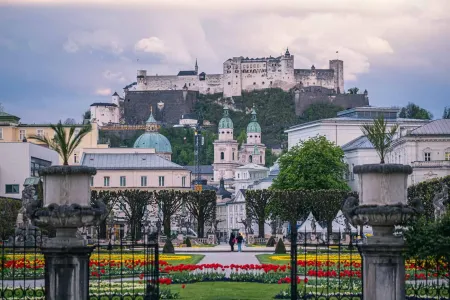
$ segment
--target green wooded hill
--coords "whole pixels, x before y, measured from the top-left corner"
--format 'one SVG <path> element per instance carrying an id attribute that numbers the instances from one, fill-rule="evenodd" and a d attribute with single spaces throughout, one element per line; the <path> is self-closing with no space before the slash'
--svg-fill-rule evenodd
<path id="1" fill-rule="evenodd" d="M 234 124 L 234 137 L 241 143 L 246 141 L 246 128 L 250 120 L 249 111 L 254 104 L 257 112 L 257 118 L 262 130 L 262 142 L 267 145 L 266 156 L 266 166 L 272 166 L 276 158 L 271 152 L 271 148 L 287 147 L 287 136 L 283 131 L 293 125 L 325 118 L 333 117 L 343 108 L 327 103 L 312 104 L 300 117 L 295 115 L 294 100 L 291 93 L 278 89 L 269 89 L 262 91 L 244 92 L 242 96 L 224 100 L 222 94 L 200 95 L 194 109 L 196 113 L 202 112 L 204 120 L 210 121 L 214 126 L 205 128 L 203 134 L 205 139 L 201 157 L 201 164 L 213 164 L 213 142 L 217 137 L 217 124 L 223 116 L 223 104 L 231 104 L 237 109 L 229 112 Z M 159 132 L 168 138 L 172 146 L 172 161 L 181 165 L 194 165 L 194 129 L 188 128 L 175 128 L 161 128 Z M 143 131 L 125 132 L 100 131 L 100 137 L 109 139 L 112 147 L 132 147 L 135 141 Z"/>

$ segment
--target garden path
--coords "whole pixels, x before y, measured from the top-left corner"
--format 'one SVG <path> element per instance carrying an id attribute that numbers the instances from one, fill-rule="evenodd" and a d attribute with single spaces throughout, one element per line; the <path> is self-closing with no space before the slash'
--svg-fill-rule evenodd
<path id="1" fill-rule="evenodd" d="M 225 252 L 217 253 L 213 252 L 207 253 L 209 252 L 201 253 L 206 256 L 200 261 L 200 264 L 211 264 L 216 263 L 224 265 L 236 264 L 240 265 L 249 264 L 259 264 L 259 262 L 255 255 L 259 253 L 247 252 L 242 252 Z M 231 270 L 226 268 L 226 276 L 229 277 Z"/>

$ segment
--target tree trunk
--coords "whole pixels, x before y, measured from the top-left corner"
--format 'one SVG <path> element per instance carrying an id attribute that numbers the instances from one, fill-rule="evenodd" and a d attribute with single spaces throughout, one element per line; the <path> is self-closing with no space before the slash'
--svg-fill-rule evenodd
<path id="1" fill-rule="evenodd" d="M 258 237 L 260 238 L 264 238 L 265 236 L 265 220 L 260 220 L 262 219 L 258 220 L 258 230 L 259 232 Z"/>
<path id="2" fill-rule="evenodd" d="M 204 223 L 205 223 L 203 218 L 201 217 L 199 217 L 198 220 L 197 229 L 197 233 L 199 238 L 203 238 L 204 236 Z"/>
<path id="3" fill-rule="evenodd" d="M 171 230 L 170 217 L 163 216 L 163 226 L 164 234 L 168 237 L 170 238 L 171 234 Z"/>

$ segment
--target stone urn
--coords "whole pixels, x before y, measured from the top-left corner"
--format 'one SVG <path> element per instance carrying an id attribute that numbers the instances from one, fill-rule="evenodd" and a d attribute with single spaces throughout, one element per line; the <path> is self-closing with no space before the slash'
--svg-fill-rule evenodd
<path id="1" fill-rule="evenodd" d="M 367 164 L 365 165 L 359 165 L 354 167 L 354 173 L 359 175 L 360 188 L 359 205 L 357 200 L 352 197 L 346 200 L 343 209 L 346 216 L 353 225 L 368 225 L 372 226 L 374 235 L 372 240 L 382 237 L 393 237 L 393 234 L 395 226 L 403 223 L 416 214 L 423 210 L 419 201 L 414 201 L 414 206 L 407 206 L 407 176 L 412 173 L 412 167 L 408 165 L 394 164 Z"/>
<path id="2" fill-rule="evenodd" d="M 81 227 L 97 225 L 105 216 L 107 210 L 103 202 L 99 201 L 92 206 L 90 202 L 90 177 L 96 174 L 96 168 L 80 166 L 53 166 L 40 170 L 39 173 L 43 178 L 44 185 L 43 186 L 44 194 L 42 206 L 37 208 L 27 208 L 27 211 L 36 225 L 40 226 L 44 225 L 52 227 L 56 230 L 56 237 L 48 240 L 47 246 L 87 246 L 87 240 L 76 236 L 77 229 Z"/>

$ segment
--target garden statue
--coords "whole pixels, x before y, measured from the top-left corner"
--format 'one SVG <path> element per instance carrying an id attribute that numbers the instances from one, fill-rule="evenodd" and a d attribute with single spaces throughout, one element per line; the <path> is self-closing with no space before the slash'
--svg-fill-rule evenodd
<path id="1" fill-rule="evenodd" d="M 438 219 L 442 217 L 446 212 L 446 207 L 448 204 L 448 187 L 445 183 L 441 182 L 441 185 L 442 189 L 440 192 L 436 193 L 433 199 L 433 202 L 435 219 Z"/>

